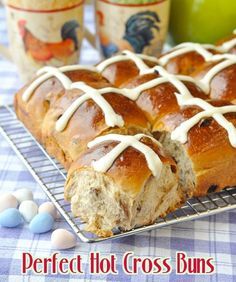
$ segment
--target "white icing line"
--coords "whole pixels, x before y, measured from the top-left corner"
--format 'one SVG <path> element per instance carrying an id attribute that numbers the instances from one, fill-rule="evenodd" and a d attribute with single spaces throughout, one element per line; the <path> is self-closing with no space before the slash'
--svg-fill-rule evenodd
<path id="1" fill-rule="evenodd" d="M 105 60 L 96 66 L 96 67 L 99 72 L 103 72 L 108 66 L 114 63 L 122 61 L 126 61 L 127 59 L 128 58 L 122 55 L 118 55 L 116 56 L 115 56 Z"/>
<path id="2" fill-rule="evenodd" d="M 215 57 L 214 55 L 214 60 L 219 60 L 223 58 L 226 58 L 226 60 L 219 63 L 211 68 L 200 81 L 202 89 L 207 93 L 209 93 L 210 89 L 210 83 L 214 76 L 222 70 L 236 63 L 236 56 L 233 55 L 229 56 L 216 55 Z"/>
<path id="3" fill-rule="evenodd" d="M 34 80 L 31 84 L 25 91 L 22 96 L 22 100 L 25 102 L 27 102 L 30 98 L 34 90 L 43 82 L 49 78 L 53 76 L 57 77 L 59 81 L 64 85 L 62 86 L 66 89 L 69 89 L 71 82 L 71 81 L 68 77 L 61 73 L 61 71 L 56 68 L 52 67 L 46 67 L 41 70 L 42 72 L 45 68 L 47 72 Z"/>
<path id="4" fill-rule="evenodd" d="M 142 58 L 139 57 L 134 53 L 127 50 L 123 52 L 123 53 L 135 63 L 140 72 L 140 75 L 144 74 L 146 70 L 148 70 L 150 67 L 145 64 Z M 157 61 L 158 63 L 158 60 Z"/>
<path id="5" fill-rule="evenodd" d="M 150 68 L 145 64 L 143 60 L 147 60 L 158 63 L 158 59 L 154 57 L 144 55 L 136 54 L 127 50 L 124 50 L 121 55 L 117 55 L 106 60 L 97 65 L 96 67 L 99 72 L 101 72 L 105 70 L 105 68 L 114 63 L 121 61 L 131 60 L 135 63 L 137 67 L 140 71 L 140 74 L 142 74 L 147 70 Z"/>
<path id="6" fill-rule="evenodd" d="M 232 54 L 217 54 L 213 56 L 211 61 L 214 62 L 216 62 L 222 60 L 231 60 L 235 61 L 236 57 L 236 55 Z"/>
<path id="7" fill-rule="evenodd" d="M 23 101 L 27 102 L 30 98 L 33 92 L 41 83 L 54 76 L 58 78 L 65 88 L 68 89 L 69 82 L 69 78 L 62 73 L 69 71 L 82 70 L 88 70 L 96 72 L 101 72 L 109 65 L 119 61 L 133 60 L 133 61 L 139 69 L 141 74 L 143 74 L 149 70 L 149 67 L 142 60 L 147 60 L 158 63 L 158 59 L 154 57 L 149 56 L 140 54 L 135 54 L 129 51 L 124 51 L 123 54 L 115 56 L 106 60 L 102 62 L 96 66 L 74 65 L 64 66 L 59 68 L 51 67 L 46 66 L 40 69 L 36 74 L 41 76 L 35 79 L 32 83 L 25 91 L 22 96 Z"/>
<path id="8" fill-rule="evenodd" d="M 203 47 L 203 45 L 197 43 L 193 43 L 187 42 L 179 45 L 174 48 L 174 51 L 170 52 L 170 53 L 165 55 L 160 58 L 159 59 L 159 64 L 164 65 L 171 59 L 183 54 L 193 51 L 195 51 L 199 53 L 206 61 L 210 61 L 213 55 Z M 209 47 L 208 44 L 207 46 Z"/>
<path id="9" fill-rule="evenodd" d="M 203 44 L 191 42 L 184 42 L 182 43 L 181 43 L 177 45 L 174 48 L 173 46 L 174 51 L 176 49 L 178 49 L 182 47 L 192 47 L 192 45 L 200 45 L 202 48 L 207 49 L 217 50 L 218 47 L 212 44 Z"/>
<path id="10" fill-rule="evenodd" d="M 203 44 L 188 42 L 182 43 L 174 47 L 171 52 L 159 58 L 159 65 L 163 65 L 167 64 L 169 60 L 186 53 L 193 51 L 195 51 L 201 55 L 205 60 L 206 61 L 211 61 L 214 55 L 206 49 L 211 49 L 222 53 L 226 53 L 227 52 L 236 45 L 236 37 L 232 39 L 223 43 L 219 46 L 215 46 L 210 44 Z M 234 29 L 234 34 L 236 34 Z"/>
<path id="11" fill-rule="evenodd" d="M 232 49 L 235 45 L 236 47 L 236 38 L 235 38 L 233 39 L 232 39 L 222 44 L 220 47 L 222 50 L 222 51 L 227 52 L 231 50 L 229 49 Z"/>
<path id="12" fill-rule="evenodd" d="M 158 63 L 158 59 L 157 58 L 153 56 L 149 56 L 144 54 L 137 54 L 130 51 L 128 51 L 129 52 L 130 52 L 134 54 L 140 58 L 144 60 L 151 61 L 151 62 Z M 126 49 L 124 52 L 128 52 L 127 51 Z"/>
<path id="13" fill-rule="evenodd" d="M 176 78 L 178 77 L 169 73 L 163 68 L 159 66 L 156 66 L 155 69 L 160 75 L 168 79 L 177 89 L 182 95 L 192 97 L 191 93 L 190 92 L 183 82 Z"/>
<path id="14" fill-rule="evenodd" d="M 112 92 L 118 94 L 120 94 L 134 101 L 137 100 L 141 93 L 144 91 L 152 88 L 163 83 L 168 82 L 168 79 L 167 79 L 163 77 L 159 77 L 154 79 L 140 85 L 135 88 L 131 88 L 131 89 L 126 88 L 118 89 L 110 87 L 101 89 L 101 93 L 106 94 L 104 93 Z"/>
<path id="15" fill-rule="evenodd" d="M 57 120 L 56 125 L 56 130 L 59 131 L 63 131 L 67 125 L 70 119 L 74 113 L 79 107 L 80 105 L 86 101 L 86 100 L 91 99 L 101 108 L 104 114 L 106 124 L 111 127 L 113 127 L 117 126 L 121 127 L 124 125 L 124 121 L 122 117 L 114 112 L 113 108 L 111 106 L 105 99 L 102 95 L 100 90 L 91 87 L 82 82 L 78 82 L 71 85 L 71 89 L 79 89 L 85 92 L 82 96 L 78 97 L 67 109 L 59 119 Z"/>
<path id="16" fill-rule="evenodd" d="M 96 67 L 92 66 L 82 65 L 66 65 L 68 66 L 63 66 L 56 69 L 60 70 L 62 72 L 72 71 L 81 70 L 86 70 L 95 71 L 95 72 L 97 71 Z M 42 68 L 37 71 L 37 75 L 42 75 L 40 74 L 46 73 L 48 68 L 52 68 L 50 67 L 44 67 Z"/>
<path id="17" fill-rule="evenodd" d="M 26 102 L 29 100 L 34 90 L 42 83 L 48 79 L 54 76 L 58 78 L 58 79 L 63 85 L 65 89 L 69 89 L 72 82 L 67 76 L 62 73 L 68 71 L 87 69 L 85 70 L 91 70 L 93 71 L 97 69 L 93 67 L 74 65 L 70 65 L 72 66 L 66 66 L 58 68 L 52 67 L 46 66 L 48 67 L 44 67 L 37 71 L 37 75 L 42 75 L 38 77 L 37 77 L 25 91 L 22 96 L 23 101 Z"/>
<path id="18" fill-rule="evenodd" d="M 189 130 L 199 122 L 202 118 L 207 117 L 213 117 L 218 123 L 220 125 L 227 131 L 229 140 L 232 146 L 236 148 L 236 130 L 235 126 L 224 117 L 223 114 L 231 112 L 236 112 L 236 106 L 231 106 L 215 107 L 207 102 L 199 98 L 189 97 L 176 93 L 175 93 L 179 105 L 182 106 L 190 105 L 194 105 L 198 106 L 204 110 L 194 116 L 188 120 L 182 123 L 172 132 L 171 136 L 172 140 L 177 140 L 182 143 L 185 143 L 187 140 L 187 134 Z"/>
<path id="19" fill-rule="evenodd" d="M 134 136 L 126 135 L 112 134 L 101 136 L 96 138 L 92 141 L 88 143 L 88 148 L 91 148 L 106 141 L 116 141 L 121 142 L 113 148 L 110 152 L 100 159 L 92 162 L 92 166 L 96 171 L 105 172 L 111 167 L 114 162 L 124 150 L 131 146 L 142 153 L 146 157 L 147 164 L 152 173 L 155 177 L 159 178 L 161 173 L 162 167 L 162 163 L 157 153 L 148 146 L 141 142 L 140 140 L 143 136 L 150 138 L 149 136 L 142 134 L 138 134 Z M 159 146 L 159 142 L 154 141 L 156 139 L 152 138 L 151 139 Z"/>
<path id="20" fill-rule="evenodd" d="M 40 75 L 45 73 L 45 76 L 50 74 L 51 76 L 55 76 L 62 84 L 65 89 L 69 89 L 72 82 L 67 76 L 62 73 L 60 69 L 54 67 L 48 66 L 45 67 L 41 69 L 37 72 L 37 75 Z"/>
<path id="21" fill-rule="evenodd" d="M 153 71 L 161 71 L 160 76 L 161 74 L 161 76 L 146 82 L 137 86 L 137 87 L 129 89 L 130 88 L 122 88 L 122 89 L 110 87 L 99 89 L 100 93 L 103 94 L 111 92 L 122 95 L 134 101 L 137 100 L 142 92 L 150 89 L 164 83 L 170 82 L 180 91 L 184 91 L 185 95 L 187 95 L 186 92 L 190 95 L 191 95 L 188 89 L 181 81 L 181 80 L 186 81 L 188 81 L 196 84 L 198 82 L 191 77 L 186 76 L 182 75 L 177 75 L 175 76 L 167 73 L 162 67 L 158 66 L 153 68 Z"/>

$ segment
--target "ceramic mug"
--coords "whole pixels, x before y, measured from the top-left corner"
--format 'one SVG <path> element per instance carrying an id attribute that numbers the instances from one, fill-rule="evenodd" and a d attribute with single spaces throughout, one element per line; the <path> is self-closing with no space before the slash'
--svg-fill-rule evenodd
<path id="1" fill-rule="evenodd" d="M 143 53 L 148 55 L 157 56 L 161 53 L 168 29 L 170 2 L 169 0 L 96 0 L 97 33 L 100 43 L 101 52 L 104 57 L 108 57 L 124 49 L 130 50 L 136 53 Z"/>
<path id="2" fill-rule="evenodd" d="M 6 7 L 9 44 L 9 48 L 7 49 L 0 45 L 0 54 L 4 55 L 12 60 L 17 66 L 21 79 L 25 82 L 29 80 L 35 75 L 35 71 L 44 66 L 59 66 L 78 63 L 80 46 L 83 36 L 83 0 L 62 0 L 58 1 L 38 0 L 6 0 L 4 3 Z"/>

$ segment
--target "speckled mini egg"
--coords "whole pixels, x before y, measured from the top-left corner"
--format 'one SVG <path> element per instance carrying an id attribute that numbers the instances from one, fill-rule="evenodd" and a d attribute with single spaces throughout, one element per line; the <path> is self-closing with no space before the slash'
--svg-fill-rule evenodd
<path id="1" fill-rule="evenodd" d="M 13 194 L 15 196 L 19 203 L 20 203 L 27 200 L 33 200 L 33 194 L 31 190 L 24 188 L 25 189 L 20 189 L 15 191 Z"/>
<path id="2" fill-rule="evenodd" d="M 18 210 L 19 209 L 13 208 L 9 208 L 0 213 L 0 225 L 3 227 L 7 227 L 11 228 L 16 227 L 22 223 L 24 221 L 22 216 Z"/>
<path id="3" fill-rule="evenodd" d="M 45 213 L 38 213 L 31 221 L 29 225 L 29 230 L 30 228 L 31 232 L 41 234 L 39 233 L 44 233 L 49 231 L 53 228 L 54 222 L 54 218 L 50 215 L 52 214 L 47 213 L 43 212 Z"/>
<path id="4" fill-rule="evenodd" d="M 76 243 L 76 239 L 75 235 L 68 231 L 69 230 L 63 229 L 57 229 L 52 233 L 51 238 L 51 243 L 53 247 L 60 250 L 67 249 L 74 247 L 75 247 Z"/>
<path id="5" fill-rule="evenodd" d="M 44 212 L 50 213 L 54 219 L 57 219 L 58 217 L 58 213 L 53 203 L 51 202 L 44 202 L 44 203 L 40 205 L 38 211 L 39 213 Z"/>
<path id="6" fill-rule="evenodd" d="M 26 200 L 21 203 L 19 207 L 19 210 L 26 222 L 30 222 L 36 215 L 38 211 L 38 207 L 36 203 L 34 201 L 30 200 Z"/>
<path id="7" fill-rule="evenodd" d="M 18 202 L 16 198 L 16 197 L 9 193 L 5 193 L 7 194 L 3 194 L 0 199 L 0 212 L 1 212 L 9 208 L 17 208 L 18 204 Z"/>

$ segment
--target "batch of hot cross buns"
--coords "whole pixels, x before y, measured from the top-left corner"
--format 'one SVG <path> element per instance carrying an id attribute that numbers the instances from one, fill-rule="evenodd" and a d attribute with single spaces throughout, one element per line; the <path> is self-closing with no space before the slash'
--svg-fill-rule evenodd
<path id="1" fill-rule="evenodd" d="M 35 79 L 21 89 L 15 96 L 15 110 L 18 117 L 51 156 L 55 157 L 68 171 L 65 187 L 65 200 L 70 202 L 73 215 L 80 218 L 87 223 L 86 229 L 100 236 L 111 236 L 116 229 L 125 230 L 153 223 L 158 217 L 162 217 L 178 208 L 190 197 L 204 195 L 236 185 L 236 33 L 214 45 L 191 43 L 183 43 L 157 58 L 125 51 L 94 66 L 73 65 L 56 68 L 47 66 L 39 70 Z"/>

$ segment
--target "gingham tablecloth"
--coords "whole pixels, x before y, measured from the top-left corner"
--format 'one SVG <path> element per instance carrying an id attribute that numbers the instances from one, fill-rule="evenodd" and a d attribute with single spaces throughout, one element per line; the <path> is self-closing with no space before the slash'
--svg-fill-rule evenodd
<path id="1" fill-rule="evenodd" d="M 0 282 L 10 281 L 14 282 L 27 281 L 35 282 L 40 281 L 81 281 L 198 281 L 236 281 L 236 211 L 230 211 L 213 216 L 189 222 L 177 224 L 160 229 L 121 239 L 94 244 L 88 244 L 79 242 L 75 249 L 61 252 L 61 255 L 70 257 L 80 254 L 84 262 L 83 267 L 85 271 L 85 275 L 48 275 L 42 276 L 31 273 L 27 276 L 22 276 L 20 272 L 22 252 L 31 252 L 33 256 L 42 257 L 49 256 L 52 252 L 50 242 L 50 232 L 42 235 L 34 235 L 28 231 L 27 225 L 14 229 L 0 228 Z M 176 275 L 174 268 L 170 275 L 146 275 L 139 273 L 139 275 L 129 276 L 125 275 L 122 269 L 121 263 L 123 254 L 128 251 L 132 251 L 136 256 L 161 257 L 171 257 L 173 268 L 175 263 L 175 255 L 177 251 L 182 251 L 186 252 L 188 256 L 213 257 L 216 265 L 216 273 L 212 275 L 200 275 L 196 276 L 190 275 Z M 1 192 L 12 191 L 24 187 L 28 187 L 34 191 L 34 195 L 36 200 L 39 204 L 47 199 L 39 186 L 34 180 L 26 168 L 17 157 L 6 141 L 0 135 L 0 188 Z M 0 57 L 0 91 L 1 103 L 6 102 L 12 102 L 13 95 L 21 84 L 18 78 L 15 66 Z M 98 251 L 103 255 L 107 255 L 113 253 L 117 255 L 119 276 L 109 275 L 97 276 L 89 274 L 88 253 Z M 97 52 L 91 48 L 84 42 L 81 56 L 83 63 L 92 63 L 98 61 L 99 57 Z M 7 44 L 7 40 L 4 9 L 0 9 L 0 39 L 1 43 Z M 86 22 L 92 29 L 92 12 L 91 7 L 87 7 Z M 62 218 L 56 224 L 55 228 L 69 228 Z"/>

